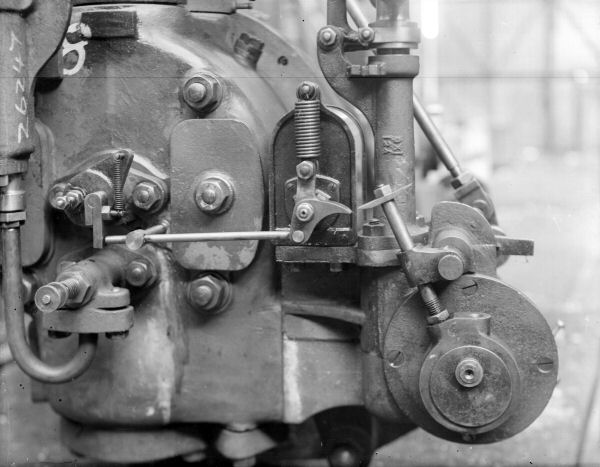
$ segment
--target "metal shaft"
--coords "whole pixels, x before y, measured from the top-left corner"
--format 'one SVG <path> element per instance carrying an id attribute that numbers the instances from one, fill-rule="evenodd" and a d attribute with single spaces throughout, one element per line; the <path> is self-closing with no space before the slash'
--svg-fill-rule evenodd
<path id="1" fill-rule="evenodd" d="M 281 231 L 255 232 L 225 232 L 203 233 L 157 234 L 144 235 L 144 243 L 152 243 L 154 244 L 165 243 L 206 242 L 211 241 L 227 241 L 250 240 L 283 240 L 289 238 L 289 230 L 279 230 Z M 106 245 L 126 244 L 127 236 L 120 236 L 108 236 L 104 239 Z"/>
<path id="2" fill-rule="evenodd" d="M 24 308 L 21 293 L 12 291 L 21 291 L 22 285 L 20 232 L 18 228 L 1 228 L 0 233 L 2 244 L 2 263 L 3 267 L 2 282 L 2 290 L 8 292 L 3 294 L 8 342 L 12 355 L 22 370 L 32 378 L 45 383 L 62 383 L 70 381 L 82 374 L 90 365 L 94 357 L 97 345 L 97 334 L 79 334 L 79 346 L 74 356 L 65 364 L 54 366 L 49 365 L 40 360 L 33 352 L 27 343 L 24 319 Z"/>
<path id="3" fill-rule="evenodd" d="M 413 95 L 414 116 L 422 130 L 435 150 L 438 156 L 453 177 L 461 176 L 462 170 L 458 161 L 455 157 L 451 149 L 436 126 L 417 96 Z"/>
<path id="4" fill-rule="evenodd" d="M 356 0 L 346 0 L 346 4 L 348 13 L 358 28 L 368 27 L 368 20 L 364 14 L 360 6 Z"/>

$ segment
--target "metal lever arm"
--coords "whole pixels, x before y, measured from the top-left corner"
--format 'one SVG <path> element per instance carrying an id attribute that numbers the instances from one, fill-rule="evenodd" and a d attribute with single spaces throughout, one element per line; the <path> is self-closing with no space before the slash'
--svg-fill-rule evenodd
<path id="1" fill-rule="evenodd" d="M 398 194 L 398 190 L 395 191 L 388 185 L 377 187 L 374 192 L 377 199 L 358 209 L 368 209 L 380 204 L 383 209 L 392 231 L 398 243 L 401 252 L 405 253 L 414 249 L 415 247 L 412 237 L 406 225 L 394 200 L 394 196 Z M 449 318 L 449 312 L 442 305 L 436 292 L 430 284 L 425 284 L 417 286 L 424 303 L 429 311 L 428 322 L 431 324 L 436 324 L 444 321 Z M 412 271 L 405 265 L 405 273 L 411 282 Z"/>

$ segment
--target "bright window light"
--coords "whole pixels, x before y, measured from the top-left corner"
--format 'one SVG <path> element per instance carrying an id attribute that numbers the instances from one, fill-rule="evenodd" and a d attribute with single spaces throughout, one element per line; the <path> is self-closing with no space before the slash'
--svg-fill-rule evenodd
<path id="1" fill-rule="evenodd" d="M 439 0 L 421 0 L 421 20 L 422 34 L 427 39 L 436 39 L 439 34 Z"/>

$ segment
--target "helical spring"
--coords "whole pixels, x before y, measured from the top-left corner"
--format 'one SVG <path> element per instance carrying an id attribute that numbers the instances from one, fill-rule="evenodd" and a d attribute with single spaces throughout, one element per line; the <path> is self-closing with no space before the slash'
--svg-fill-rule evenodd
<path id="1" fill-rule="evenodd" d="M 316 159 L 320 157 L 321 153 L 320 110 L 319 90 L 316 84 L 308 82 L 304 82 L 299 86 L 297 95 L 299 99 L 295 105 L 295 124 L 296 154 L 299 159 Z"/>
<path id="2" fill-rule="evenodd" d="M 124 210 L 123 185 L 123 162 L 125 155 L 120 151 L 115 154 L 113 158 L 112 171 L 112 178 L 114 197 L 114 201 L 113 206 L 114 210 L 118 213 L 122 213 Z"/>

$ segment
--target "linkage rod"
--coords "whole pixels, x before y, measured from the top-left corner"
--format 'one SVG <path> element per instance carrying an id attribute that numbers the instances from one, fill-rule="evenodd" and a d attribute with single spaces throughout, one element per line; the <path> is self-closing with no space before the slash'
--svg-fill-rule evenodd
<path id="1" fill-rule="evenodd" d="M 440 159 L 454 178 L 459 177 L 463 172 L 458 161 L 447 143 L 417 96 L 413 94 L 413 98 L 414 116 L 422 130 L 434 148 Z"/>
<path id="2" fill-rule="evenodd" d="M 356 0 L 346 0 L 346 4 L 348 13 L 358 28 L 363 28 L 368 27 L 368 20 L 364 14 L 360 6 Z"/>
<path id="3" fill-rule="evenodd" d="M 251 232 L 231 232 L 197 233 L 150 234 L 144 236 L 144 243 L 174 243 L 197 242 L 220 241 L 258 240 L 283 240 L 289 238 L 289 230 L 278 230 L 280 231 Z M 120 236 L 108 236 L 104 239 L 106 245 L 126 244 L 127 236 Z"/>

